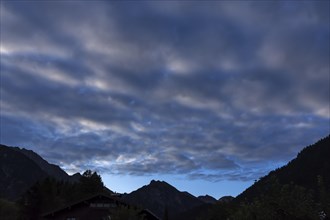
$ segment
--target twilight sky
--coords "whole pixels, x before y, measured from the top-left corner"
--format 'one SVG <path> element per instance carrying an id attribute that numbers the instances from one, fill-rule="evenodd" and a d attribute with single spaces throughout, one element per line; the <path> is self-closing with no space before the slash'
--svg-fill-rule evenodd
<path id="1" fill-rule="evenodd" d="M 58 164 L 69 173 L 81 172 L 89 168 L 100 172 L 106 185 L 111 189 L 121 192 L 128 192 L 148 183 L 152 179 L 166 180 L 180 190 L 187 190 L 195 195 L 210 194 L 217 198 L 229 194 L 236 195 L 261 176 L 289 161 L 303 148 L 330 133 L 329 1 L 167 1 L 112 1 L 1 1 L 1 101 L 1 123 L 0 138 L 2 144 L 23 147 L 34 150 L 50 162 Z"/>

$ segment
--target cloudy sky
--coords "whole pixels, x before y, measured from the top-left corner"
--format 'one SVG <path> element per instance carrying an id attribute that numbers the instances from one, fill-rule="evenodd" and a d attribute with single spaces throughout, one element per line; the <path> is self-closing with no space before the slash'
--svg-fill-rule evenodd
<path id="1" fill-rule="evenodd" d="M 114 191 L 127 192 L 146 184 L 152 179 L 166 180 L 181 190 L 186 190 L 196 195 L 208 193 L 216 197 L 228 194 L 236 195 L 261 176 L 289 161 L 303 148 L 330 133 L 329 101 L 330 97 L 329 80 L 329 1 L 167 1 L 112 1 L 1 1 L 1 144 L 19 146 L 34 150 L 50 162 L 58 164 L 71 174 L 89 169 L 96 170 L 102 174 L 105 184 Z"/>

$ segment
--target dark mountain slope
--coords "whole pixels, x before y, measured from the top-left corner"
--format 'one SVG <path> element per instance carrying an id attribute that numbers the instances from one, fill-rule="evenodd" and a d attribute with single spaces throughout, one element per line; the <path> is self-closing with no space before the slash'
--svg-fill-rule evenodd
<path id="1" fill-rule="evenodd" d="M 198 196 L 198 200 L 199 199 L 205 203 L 208 203 L 213 204 L 217 202 L 217 201 L 214 197 L 207 195 L 203 195 L 205 196 Z"/>
<path id="2" fill-rule="evenodd" d="M 131 204 L 139 206 L 144 207 L 150 210 L 160 217 L 164 217 L 166 211 L 170 219 L 175 215 L 179 213 L 198 206 L 202 205 L 203 203 L 202 201 L 190 194 L 186 192 L 180 192 L 174 187 L 163 181 L 156 181 L 152 180 L 149 185 L 144 186 L 137 190 L 123 196 L 123 200 Z"/>
<path id="3" fill-rule="evenodd" d="M 230 196 L 224 196 L 217 200 L 214 198 L 210 196 L 206 195 L 207 196 L 200 196 L 197 198 L 204 200 L 204 204 L 193 208 L 186 211 L 182 212 L 175 216 L 174 220 L 184 220 L 182 219 L 196 220 L 207 219 L 208 215 L 208 213 L 214 211 L 212 210 L 217 209 L 216 212 L 219 212 L 223 215 L 212 216 L 214 217 L 210 219 L 227 219 L 223 217 L 228 214 L 228 210 L 227 210 L 231 205 L 232 200 L 233 201 L 234 197 Z"/>
<path id="4" fill-rule="evenodd" d="M 330 138 L 329 135 L 316 143 L 307 147 L 300 152 L 294 160 L 290 161 L 287 165 L 273 171 L 256 182 L 250 187 L 234 199 L 230 198 L 225 202 L 220 200 L 207 210 L 203 210 L 189 219 L 203 219 L 207 220 L 216 219 L 282 219 L 286 220 L 297 219 L 329 219 L 330 215 Z"/>
<path id="5" fill-rule="evenodd" d="M 0 198 L 5 198 L 10 200 L 14 200 L 16 199 L 36 182 L 42 180 L 47 177 L 53 178 L 59 181 L 67 181 L 74 182 L 79 181 L 81 175 L 79 174 L 69 175 L 59 167 L 55 165 L 49 163 L 33 151 L 19 148 L 17 147 L 9 147 L 4 145 L 0 145 Z"/>
<path id="6" fill-rule="evenodd" d="M 231 196 L 224 196 L 220 198 L 219 198 L 218 202 L 223 203 L 228 203 L 230 202 L 235 198 Z"/>
<path id="7" fill-rule="evenodd" d="M 298 154 L 296 158 L 291 161 L 285 166 L 269 173 L 268 175 L 262 178 L 253 185 L 246 190 L 235 199 L 237 201 L 247 200 L 249 201 L 262 194 L 266 193 L 269 187 L 269 183 L 274 179 L 278 180 L 280 184 L 289 184 L 291 183 L 305 188 L 314 192 L 314 196 L 315 196 L 317 200 L 317 194 L 321 183 L 325 189 L 330 189 L 330 136 L 325 137 L 327 138 L 322 139 L 316 143 L 305 148 Z"/>
<path id="8" fill-rule="evenodd" d="M 36 163 L 23 154 L 13 149 L 13 148 L 2 145 L 0 145 L 0 177 L 1 175 L 0 184 L 0 197 L 8 199 L 15 199 L 24 192 L 38 180 L 44 179 L 47 175 Z"/>
<path id="9" fill-rule="evenodd" d="M 198 206 L 179 213 L 175 215 L 172 219 L 173 220 L 183 220 L 187 219 L 192 220 L 201 220 L 200 216 L 201 216 L 209 211 L 214 205 L 214 204 L 209 203 L 205 203 L 203 204 Z"/>
<path id="10" fill-rule="evenodd" d="M 58 180 L 70 180 L 70 176 L 58 166 L 56 165 L 50 164 L 40 156 L 31 150 L 29 150 L 22 148 L 23 149 L 17 147 L 13 148 L 13 149 L 23 154 L 32 160 L 46 173 L 50 176 Z"/>

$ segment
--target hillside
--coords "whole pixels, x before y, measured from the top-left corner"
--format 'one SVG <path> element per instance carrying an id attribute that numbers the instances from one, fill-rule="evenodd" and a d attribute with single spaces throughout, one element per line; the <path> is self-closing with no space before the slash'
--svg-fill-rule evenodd
<path id="1" fill-rule="evenodd" d="M 213 204 L 217 202 L 217 201 L 214 197 L 207 195 L 203 195 L 205 196 L 198 196 L 198 200 L 199 199 L 205 203 L 208 203 Z"/>
<path id="2" fill-rule="evenodd" d="M 201 219 L 205 220 L 218 219 L 285 219 L 289 220 L 294 219 L 329 219 L 330 213 L 330 135 L 305 148 L 296 157 L 286 165 L 269 173 L 239 195 L 234 199 L 230 197 L 221 199 L 217 203 L 206 210 L 198 209 L 201 211 L 195 210 L 195 215 L 190 215 L 191 219 Z"/>
<path id="3" fill-rule="evenodd" d="M 61 181 L 78 181 L 80 177 L 80 173 L 78 176 L 77 174 L 70 176 L 58 166 L 50 164 L 33 151 L 19 148 L 17 147 L 9 147 L 4 145 L 0 145 L 0 176 L 2 177 L 0 180 L 0 198 L 6 198 L 4 199 L 14 200 L 16 199 L 36 182 L 42 180 L 47 177 L 51 177 Z"/>
<path id="4" fill-rule="evenodd" d="M 21 148 L 16 147 L 12 149 L 15 150 L 23 154 L 33 161 L 46 173 L 50 176 L 56 178 L 54 179 L 63 180 L 69 180 L 70 178 L 70 176 L 58 166 L 53 164 L 50 164 L 40 156 L 38 154 L 31 150 L 29 150 L 22 148 Z"/>
<path id="5" fill-rule="evenodd" d="M 170 219 L 176 214 L 204 204 L 201 200 L 186 192 L 180 192 L 174 187 L 167 183 L 163 181 L 158 181 L 152 180 L 149 185 L 144 186 L 137 190 L 123 196 L 124 201 L 128 202 L 128 203 L 144 207 L 150 210 L 163 219 L 166 210 Z"/>
<path id="6" fill-rule="evenodd" d="M 36 163 L 23 154 L 13 149 L 13 148 L 2 145 L 0 145 L 0 177 L 1 175 L 0 184 L 0 198 L 4 198 L 12 200 L 17 198 L 23 193 L 38 180 L 45 178 L 47 175 Z"/>
<path id="7" fill-rule="evenodd" d="M 238 196 L 235 200 L 238 201 L 248 200 L 252 200 L 256 197 L 261 194 L 265 194 L 269 187 L 269 183 L 273 179 L 278 180 L 280 184 L 288 184 L 292 183 L 299 186 L 303 187 L 314 192 L 314 196 L 318 199 L 318 195 L 317 194 L 320 182 L 320 180 L 326 189 L 330 189 L 330 136 L 325 137 L 327 138 L 322 139 L 316 143 L 305 148 L 298 154 L 296 158 L 291 161 L 286 165 L 280 168 L 269 173 L 269 174 L 262 178 Z"/>

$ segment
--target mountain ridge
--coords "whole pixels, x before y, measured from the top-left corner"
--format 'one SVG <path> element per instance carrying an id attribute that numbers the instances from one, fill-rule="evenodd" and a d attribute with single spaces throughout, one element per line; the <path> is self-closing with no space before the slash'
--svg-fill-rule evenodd
<path id="1" fill-rule="evenodd" d="M 318 186 L 319 177 L 322 177 L 322 181 L 324 182 L 326 188 L 330 190 L 330 160 L 327 158 L 330 158 L 330 134 L 315 143 L 308 146 L 302 149 L 293 160 L 290 161 L 285 165 L 277 169 L 272 171 L 267 175 L 261 178 L 251 186 L 244 191 L 240 194 L 234 199 L 236 201 L 251 200 L 257 195 L 264 193 L 267 187 L 267 183 L 272 177 L 278 180 L 280 184 L 288 184 L 293 183 L 302 187 L 316 191 Z"/>
<path id="2" fill-rule="evenodd" d="M 134 205 L 140 205 L 150 210 L 160 217 L 168 215 L 169 218 L 173 218 L 177 213 L 205 204 L 201 200 L 187 192 L 182 192 L 178 190 L 173 186 L 164 181 L 153 180 L 147 185 L 145 185 L 129 194 L 124 195 L 123 198 L 124 201 Z"/>
<path id="3" fill-rule="evenodd" d="M 73 182 L 78 181 L 81 175 L 75 174 L 71 176 L 69 175 L 57 165 L 51 164 L 49 163 L 36 153 L 34 151 L 23 148 L 7 146 L 0 143 L 0 175 L 2 178 L 0 181 L 0 198 L 3 198 L 11 200 L 16 200 L 21 195 L 35 183 L 44 179 L 47 177 L 51 177 L 57 180 L 62 181 L 66 181 Z"/>
<path id="4" fill-rule="evenodd" d="M 10 147 L 4 145 L 0 145 L 0 176 L 2 176 L 0 183 L 0 197 L 11 200 L 15 200 L 38 180 L 40 180 L 47 177 L 47 174 L 34 162 L 25 155 L 14 150 Z M 26 172 L 27 169 L 30 172 Z M 24 170 L 21 168 L 24 167 Z M 16 162 L 19 161 L 19 163 Z"/>
<path id="5" fill-rule="evenodd" d="M 290 161 L 284 166 L 273 171 L 261 178 L 235 198 L 228 196 L 223 197 L 218 200 L 208 195 L 196 197 L 187 192 L 180 191 L 165 181 L 153 180 L 148 184 L 143 186 L 128 194 L 122 194 L 123 201 L 135 206 L 146 208 L 162 218 L 175 219 L 195 219 L 201 214 L 209 213 L 221 216 L 227 215 L 227 217 L 238 214 L 250 214 L 247 208 L 240 213 L 241 204 L 245 204 L 245 206 L 252 210 L 252 214 L 260 212 L 258 210 L 271 212 L 273 209 L 265 210 L 269 207 L 260 202 L 276 201 L 271 203 L 272 206 L 276 205 L 276 210 L 271 214 L 283 215 L 289 218 L 297 216 L 299 212 L 295 208 L 289 207 L 282 202 L 283 198 L 295 205 L 300 202 L 293 193 L 300 193 L 298 195 L 306 199 L 307 203 L 300 203 L 303 205 L 307 204 L 303 218 L 308 215 L 312 216 L 312 210 L 322 205 L 322 210 L 330 217 L 330 207 L 326 207 L 330 204 L 330 159 L 330 135 L 302 149 L 294 159 Z M 16 199 L 37 181 L 53 175 L 54 179 L 65 180 L 71 177 L 57 166 L 49 163 L 36 153 L 32 151 L 15 147 L 9 147 L 4 145 L 0 145 L 0 174 L 3 178 L 0 179 L 0 198 L 8 199 L 12 201 Z M 256 205 L 264 205 L 264 210 Z M 313 195 L 310 199 L 309 194 Z M 279 209 L 281 213 L 277 213 Z"/>
<path id="6" fill-rule="evenodd" d="M 217 202 L 217 200 L 213 197 L 209 195 L 205 194 L 207 195 L 203 195 L 196 197 L 205 203 L 208 203 L 213 204 Z"/>
<path id="7" fill-rule="evenodd" d="M 32 160 L 45 172 L 50 176 L 54 177 L 56 179 L 61 180 L 65 180 L 69 181 L 70 180 L 70 176 L 63 170 L 57 165 L 48 163 L 48 162 L 39 155 L 33 151 L 28 149 L 15 147 L 15 148 L 12 149 L 15 150 L 21 153 L 22 153 Z"/>
<path id="8" fill-rule="evenodd" d="M 235 198 L 230 197 L 221 199 L 215 204 L 209 207 L 190 210 L 189 212 L 183 213 L 184 218 L 180 219 L 204 220 L 223 219 L 325 219 L 329 219 L 330 213 L 330 134 L 316 142 L 302 149 L 293 160 L 289 161 L 286 165 L 270 172 L 261 178 Z"/>

